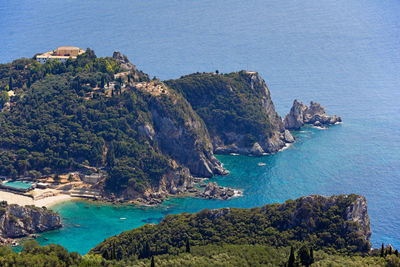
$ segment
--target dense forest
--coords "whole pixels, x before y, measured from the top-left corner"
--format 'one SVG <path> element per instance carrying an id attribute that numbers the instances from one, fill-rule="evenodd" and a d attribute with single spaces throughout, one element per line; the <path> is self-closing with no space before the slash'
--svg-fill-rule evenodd
<path id="1" fill-rule="evenodd" d="M 362 228 L 360 224 L 347 218 L 346 212 L 356 201 L 360 200 L 360 196 L 354 195 L 342 196 L 328 198 L 319 196 L 288 201 L 283 204 L 272 204 L 257 208 L 250 209 L 228 208 L 217 210 L 204 210 L 195 214 L 184 213 L 177 215 L 168 215 L 157 225 L 146 225 L 110 238 L 101 243 L 92 250 L 92 254 L 102 255 L 105 259 L 128 259 L 134 257 L 145 258 L 151 255 L 178 254 L 184 251 L 187 242 L 195 246 L 202 246 L 210 244 L 266 245 L 279 247 L 296 246 L 303 244 L 317 248 L 323 248 L 329 251 L 336 251 L 342 253 L 367 253 L 371 246 L 368 233 L 369 229 L 369 218 L 366 218 L 366 229 Z"/>

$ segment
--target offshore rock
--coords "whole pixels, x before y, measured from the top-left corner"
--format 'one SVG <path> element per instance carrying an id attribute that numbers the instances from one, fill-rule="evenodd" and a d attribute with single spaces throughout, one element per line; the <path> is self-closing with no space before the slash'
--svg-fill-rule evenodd
<path id="1" fill-rule="evenodd" d="M 0 210 L 0 236 L 6 238 L 14 238 L 27 236 L 34 233 L 42 232 L 60 228 L 61 226 L 62 228 L 60 216 L 52 211 L 42 208 L 31 206 L 27 206 L 23 207 L 15 204 L 7 205 L 6 202 L 2 202 Z"/>
<path id="2" fill-rule="evenodd" d="M 311 101 L 310 105 L 309 107 L 296 99 L 294 102 L 289 114 L 287 114 L 284 120 L 284 124 L 285 128 L 291 130 L 295 130 L 299 129 L 305 125 L 303 124 L 310 124 L 316 126 L 326 126 L 335 124 L 342 121 L 341 117 L 335 115 L 331 116 L 327 115 L 325 108 L 318 103 Z"/>
<path id="3" fill-rule="evenodd" d="M 205 186 L 204 192 L 200 192 L 195 195 L 198 197 L 200 197 L 208 199 L 219 199 L 226 200 L 231 198 L 237 195 L 240 195 L 240 192 L 237 192 L 233 189 L 228 187 L 224 187 L 220 186 L 216 183 L 209 182 L 206 187 Z"/>

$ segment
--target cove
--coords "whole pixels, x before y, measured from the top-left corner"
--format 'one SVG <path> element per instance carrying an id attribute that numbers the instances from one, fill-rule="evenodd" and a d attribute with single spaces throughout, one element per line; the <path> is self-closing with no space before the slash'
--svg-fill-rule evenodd
<path id="1" fill-rule="evenodd" d="M 368 202 L 373 234 L 371 240 L 375 248 L 384 240 L 396 246 L 400 245 L 399 239 L 395 233 L 384 227 L 384 212 L 379 207 L 382 198 L 381 193 L 372 189 L 368 182 L 363 182 L 359 179 L 349 179 L 348 173 L 363 171 L 364 162 L 355 145 L 352 149 L 347 149 L 347 155 L 343 153 L 342 138 L 346 138 L 346 132 L 352 128 L 344 123 L 325 130 L 308 127 L 294 133 L 297 140 L 292 146 L 285 150 L 275 154 L 261 157 L 255 157 L 224 155 L 217 156 L 231 173 L 224 177 L 215 177 L 210 181 L 216 181 L 222 185 L 244 190 L 243 196 L 226 201 L 218 200 L 209 200 L 194 198 L 172 198 L 155 207 L 121 206 L 85 201 L 63 202 L 52 208 L 60 213 L 65 227 L 61 229 L 45 233 L 38 239 L 40 244 L 57 243 L 62 245 L 71 251 L 75 251 L 84 254 L 97 244 L 106 238 L 140 226 L 146 223 L 157 223 L 167 214 L 173 214 L 185 212 L 196 212 L 206 208 L 236 207 L 247 208 L 283 201 L 311 194 L 321 194 L 326 195 L 348 193 L 354 193 L 366 195 Z M 373 169 L 380 167 L 376 164 L 367 172 L 373 173 Z M 259 163 L 266 163 L 260 167 Z"/>

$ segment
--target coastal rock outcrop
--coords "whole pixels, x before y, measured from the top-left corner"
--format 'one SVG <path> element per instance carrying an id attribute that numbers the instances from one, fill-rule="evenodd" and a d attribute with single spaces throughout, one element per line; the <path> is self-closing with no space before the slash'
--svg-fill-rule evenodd
<path id="1" fill-rule="evenodd" d="M 288 143 L 293 142 L 294 139 L 290 132 L 286 132 L 281 117 L 276 113 L 274 105 L 271 98 L 269 90 L 265 82 L 257 72 L 245 71 L 227 74 L 207 73 L 197 73 L 181 77 L 180 79 L 166 81 L 166 84 L 173 89 L 181 93 L 188 101 L 194 109 L 204 121 L 206 125 L 211 138 L 215 153 L 226 154 L 235 153 L 258 156 L 268 153 L 273 153 L 278 151 Z"/>
<path id="2" fill-rule="evenodd" d="M 238 191 L 228 187 L 224 187 L 220 186 L 216 183 L 209 182 L 206 186 L 203 192 L 200 192 L 195 195 L 198 197 L 200 197 L 208 199 L 219 199 L 226 200 L 241 194 L 242 193 Z"/>
<path id="3" fill-rule="evenodd" d="M 291 130 L 295 130 L 299 129 L 305 125 L 303 124 L 310 124 L 316 126 L 326 126 L 335 124 L 342 121 L 341 117 L 335 115 L 331 116 L 327 115 L 325 108 L 318 103 L 311 101 L 310 105 L 309 107 L 296 99 L 293 103 L 293 105 L 290 111 L 286 116 L 284 120 L 284 124 L 285 128 Z"/>
<path id="4" fill-rule="evenodd" d="M 30 234 L 47 231 L 55 229 L 62 227 L 61 220 L 59 215 L 49 210 L 32 206 L 25 206 L 25 207 L 14 204 L 8 205 L 5 201 L 0 204 L 0 236 L 4 238 L 14 238 L 26 236 Z"/>

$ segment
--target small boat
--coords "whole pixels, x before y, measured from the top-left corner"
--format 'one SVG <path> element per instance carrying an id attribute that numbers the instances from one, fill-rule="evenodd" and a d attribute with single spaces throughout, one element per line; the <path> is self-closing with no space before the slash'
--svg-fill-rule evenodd
<path id="1" fill-rule="evenodd" d="M 267 164 L 265 163 L 260 162 L 259 164 L 258 162 L 258 166 L 265 166 Z"/>
<path id="2" fill-rule="evenodd" d="M 119 219 L 121 220 L 125 220 L 127 219 L 123 217 L 121 218 Z"/>
<path id="3" fill-rule="evenodd" d="M 46 241 L 50 240 L 48 238 L 44 238 L 45 242 Z"/>

